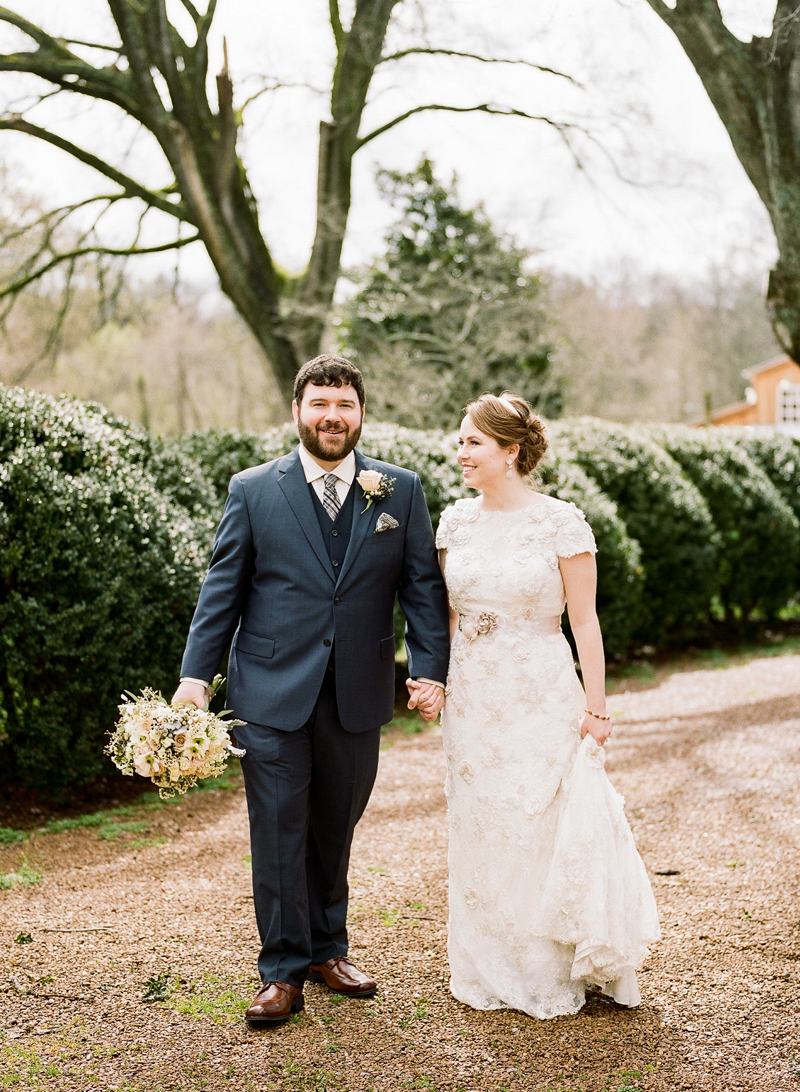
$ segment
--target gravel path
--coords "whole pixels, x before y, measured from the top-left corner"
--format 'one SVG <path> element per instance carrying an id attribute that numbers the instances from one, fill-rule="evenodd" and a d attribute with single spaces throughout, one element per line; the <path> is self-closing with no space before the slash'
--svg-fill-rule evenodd
<path id="1" fill-rule="evenodd" d="M 653 877 L 665 935 L 641 975 L 643 1006 L 630 1012 L 594 996 L 579 1015 L 540 1023 L 514 1012 L 476 1013 L 454 1002 L 447 989 L 445 856 L 446 841 L 442 751 L 436 733 L 391 737 L 382 757 L 378 786 L 355 841 L 352 869 L 352 955 L 380 978 L 381 992 L 369 1001 L 344 1001 L 317 985 L 306 987 L 306 1012 L 282 1027 L 251 1033 L 240 1018 L 255 985 L 253 964 L 257 943 L 249 888 L 248 847 L 244 794 L 236 779 L 229 791 L 195 793 L 177 804 L 120 818 L 116 824 L 37 835 L 25 845 L 0 846 L 0 873 L 19 872 L 23 855 L 43 881 L 0 892 L 0 940 L 3 956 L 0 1005 L 0 1088 L 145 1092 L 255 1090 L 355 1092 L 427 1089 L 443 1091 L 574 1092 L 694 1089 L 800 1089 L 800 807 L 800 656 L 783 656 L 731 668 L 674 674 L 652 689 L 614 695 L 618 726 L 610 748 L 609 773 L 623 793 L 643 857 Z M 147 980 L 168 990 L 167 1001 L 143 1004 Z"/>

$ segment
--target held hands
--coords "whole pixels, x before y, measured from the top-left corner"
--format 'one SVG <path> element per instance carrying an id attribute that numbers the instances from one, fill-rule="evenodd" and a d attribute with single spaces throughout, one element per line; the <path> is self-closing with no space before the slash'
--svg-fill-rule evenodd
<path id="1" fill-rule="evenodd" d="M 195 705 L 198 709 L 203 710 L 208 708 L 209 700 L 213 693 L 210 687 L 205 687 L 200 683 L 188 681 L 182 681 L 171 699 L 171 704 L 175 705 L 183 703 L 190 703 Z"/>
<path id="2" fill-rule="evenodd" d="M 423 718 L 428 722 L 432 722 L 443 708 L 445 701 L 444 689 L 436 684 L 422 682 L 409 678 L 406 682 L 410 697 L 408 703 L 408 709 L 417 708 Z"/>
<path id="3" fill-rule="evenodd" d="M 593 716 L 587 712 L 584 716 L 581 726 L 580 732 L 581 740 L 589 733 L 601 747 L 602 747 L 611 734 L 612 728 L 612 720 L 603 720 Z"/>

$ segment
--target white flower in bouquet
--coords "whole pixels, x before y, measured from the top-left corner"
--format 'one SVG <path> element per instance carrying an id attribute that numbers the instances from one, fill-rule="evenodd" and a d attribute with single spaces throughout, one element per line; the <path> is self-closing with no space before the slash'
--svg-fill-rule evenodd
<path id="1" fill-rule="evenodd" d="M 105 749 L 118 769 L 130 776 L 137 774 L 150 779 L 159 789 L 160 797 L 165 798 L 184 793 L 201 779 L 219 776 L 225 771 L 229 754 L 240 756 L 245 752 L 234 747 L 229 734 L 229 729 L 245 722 L 223 719 L 229 711 L 217 715 L 188 703 L 172 706 L 156 691 L 146 687 L 138 697 L 126 694 L 119 708 L 120 716 Z M 212 684 L 212 690 L 215 694 L 224 680 L 218 675 Z"/>

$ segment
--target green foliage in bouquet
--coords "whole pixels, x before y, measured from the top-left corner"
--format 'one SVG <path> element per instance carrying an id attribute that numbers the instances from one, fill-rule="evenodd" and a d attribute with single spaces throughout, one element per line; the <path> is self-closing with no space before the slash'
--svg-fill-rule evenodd
<path id="1" fill-rule="evenodd" d="M 571 456 L 617 506 L 629 534 L 641 545 L 644 583 L 639 616 L 631 634 L 636 642 L 657 647 L 689 640 L 707 625 L 711 603 L 717 590 L 719 538 L 703 495 L 683 473 L 679 465 L 641 429 L 586 418 L 550 426 L 557 446 L 565 446 Z"/>
<path id="2" fill-rule="evenodd" d="M 770 618 L 788 602 L 794 592 L 797 554 L 800 544 L 800 523 L 776 487 L 747 453 L 742 434 L 714 429 L 698 429 L 675 425 L 650 428 L 649 433 L 673 457 L 704 497 L 720 538 L 717 579 L 722 612 L 726 623 L 736 624 L 749 618 L 756 612 Z"/>
<path id="3" fill-rule="evenodd" d="M 102 754 L 104 733 L 114 721 L 121 690 L 146 686 L 172 687 L 206 562 L 211 491 L 201 471 L 187 460 L 91 404 L 0 387 L 0 747 L 2 776 L 52 791 L 91 780 L 107 770 Z"/>

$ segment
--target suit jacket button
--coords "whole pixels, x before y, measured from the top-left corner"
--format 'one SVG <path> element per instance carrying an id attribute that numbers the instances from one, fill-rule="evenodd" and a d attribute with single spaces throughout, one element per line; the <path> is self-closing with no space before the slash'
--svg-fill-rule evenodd
<path id="1" fill-rule="evenodd" d="M 337 560 L 333 560 L 332 563 L 332 564 L 334 568 L 339 566 L 339 562 Z"/>
<path id="2" fill-rule="evenodd" d="M 331 534 L 334 537 L 338 536 L 339 533 L 338 530 L 334 529 L 332 529 Z"/>
<path id="3" fill-rule="evenodd" d="M 338 598 L 334 598 L 334 605 L 340 605 L 341 601 L 340 598 L 336 597 Z"/>
<path id="4" fill-rule="evenodd" d="M 326 647 L 330 647 L 331 643 L 332 642 L 328 639 L 324 639 L 322 644 Z"/>

